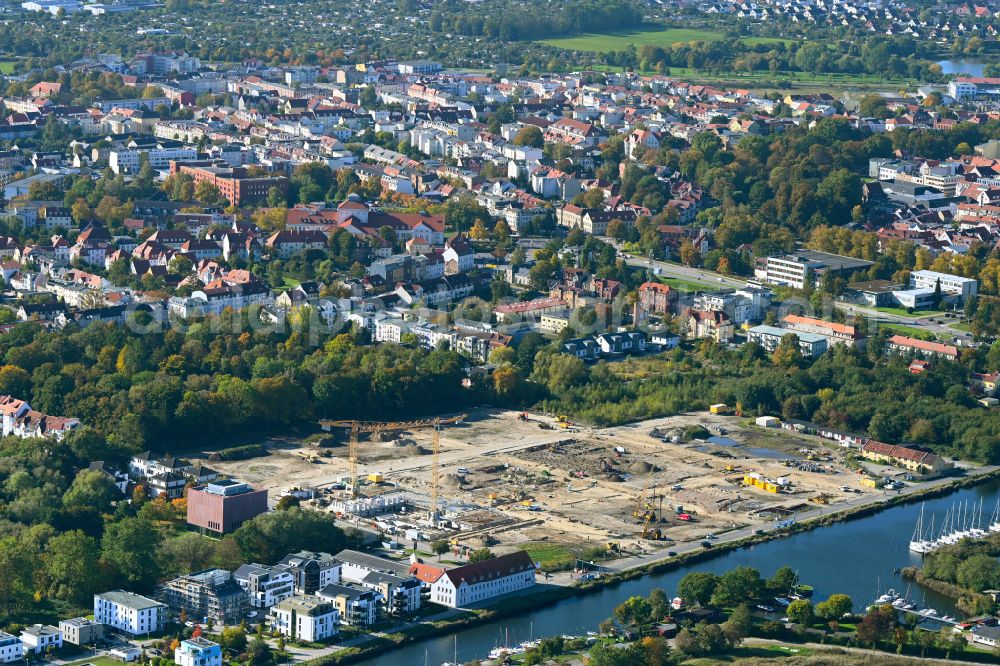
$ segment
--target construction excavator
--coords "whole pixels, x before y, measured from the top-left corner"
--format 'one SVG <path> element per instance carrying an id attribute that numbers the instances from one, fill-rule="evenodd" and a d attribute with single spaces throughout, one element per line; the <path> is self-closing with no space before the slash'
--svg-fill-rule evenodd
<path id="1" fill-rule="evenodd" d="M 647 516 L 643 526 L 641 537 L 645 539 L 659 541 L 668 539 L 663 533 L 662 529 L 658 527 L 651 527 L 651 522 L 654 516 L 651 510 L 647 515 Z"/>

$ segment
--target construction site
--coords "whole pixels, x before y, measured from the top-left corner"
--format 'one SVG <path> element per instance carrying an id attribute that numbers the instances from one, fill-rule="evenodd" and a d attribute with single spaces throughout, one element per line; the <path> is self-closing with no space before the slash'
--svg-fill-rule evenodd
<path id="1" fill-rule="evenodd" d="M 602 546 L 637 552 L 667 548 L 672 543 L 700 541 L 739 527 L 766 530 L 795 519 L 796 513 L 821 505 L 836 505 L 863 494 L 884 492 L 863 485 L 850 464 L 850 451 L 834 443 L 776 427 L 758 427 L 753 419 L 722 413 L 701 412 L 607 428 L 581 427 L 565 417 L 479 409 L 471 414 L 399 423 L 323 422 L 329 435 L 297 446 L 286 441 L 269 448 L 269 455 L 245 461 L 207 463 L 216 470 L 271 490 L 271 502 L 292 491 L 308 506 L 335 513 L 342 521 L 375 530 L 401 543 L 447 539 L 459 549 L 488 546 L 498 553 L 530 543 L 556 544 L 574 552 Z"/>

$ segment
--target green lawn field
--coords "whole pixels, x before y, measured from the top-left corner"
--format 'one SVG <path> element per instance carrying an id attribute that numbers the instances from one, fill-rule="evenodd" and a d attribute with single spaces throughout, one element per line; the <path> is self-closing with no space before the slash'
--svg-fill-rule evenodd
<path id="1" fill-rule="evenodd" d="M 703 41 L 713 41 L 723 39 L 723 34 L 707 30 L 670 28 L 666 29 L 599 34 L 583 34 L 567 37 L 539 41 L 542 43 L 559 48 L 582 51 L 602 52 L 622 50 L 632 43 L 637 48 L 648 45 L 666 47 L 678 42 Z"/>
<path id="2" fill-rule="evenodd" d="M 14 73 L 14 61 L 0 61 L 0 74 L 8 75 Z"/>
<path id="3" fill-rule="evenodd" d="M 94 657 L 87 659 L 83 659 L 69 664 L 66 666 L 85 666 L 90 663 L 94 666 L 121 666 L 121 662 L 110 657 L 101 655 L 103 656 Z"/>
<path id="4" fill-rule="evenodd" d="M 684 291 L 713 291 L 718 289 L 720 285 L 693 280 L 672 277 L 660 276 L 659 281 L 666 284 L 672 288 Z"/>
<path id="5" fill-rule="evenodd" d="M 878 327 L 889 331 L 896 334 L 929 341 L 938 341 L 938 335 L 932 332 L 922 328 L 892 323 L 879 323 Z"/>
<path id="6" fill-rule="evenodd" d="M 539 41 L 547 45 L 571 50 L 597 52 L 621 51 L 631 44 L 638 48 L 648 45 L 666 47 L 679 42 L 704 41 L 716 41 L 724 38 L 723 33 L 701 29 L 668 28 L 666 29 L 644 30 L 596 34 L 590 33 Z M 767 37 L 748 37 L 740 40 L 749 45 L 772 44 L 780 43 L 791 44 L 796 40 Z"/>
<path id="7" fill-rule="evenodd" d="M 904 317 L 918 319 L 916 318 L 939 316 L 943 314 L 943 311 L 935 310 L 916 310 L 912 312 L 908 312 L 905 308 L 895 307 L 877 307 L 876 310 L 883 313 Z"/>

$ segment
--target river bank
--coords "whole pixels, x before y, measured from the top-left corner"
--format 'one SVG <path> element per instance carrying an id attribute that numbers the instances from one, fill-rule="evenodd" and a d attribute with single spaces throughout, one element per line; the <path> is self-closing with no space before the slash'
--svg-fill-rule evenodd
<path id="1" fill-rule="evenodd" d="M 906 567 L 901 570 L 901 574 L 905 579 L 914 581 L 920 585 L 955 600 L 956 607 L 968 615 L 973 615 L 977 613 L 976 603 L 978 598 L 981 602 L 988 605 L 992 602 L 988 596 L 976 593 L 956 585 L 928 577 L 918 567 Z"/>
<path id="2" fill-rule="evenodd" d="M 585 627 L 580 623 L 591 620 L 594 625 L 605 617 L 595 617 L 591 614 L 602 606 L 613 607 L 618 592 L 646 583 L 653 586 L 683 569 L 702 563 L 728 561 L 736 551 L 764 550 L 770 542 L 794 539 L 817 529 L 851 521 L 864 521 L 895 508 L 979 486 L 1000 478 L 1000 469 L 988 468 L 972 474 L 908 492 L 807 519 L 779 530 L 726 540 L 724 535 L 709 549 L 699 549 L 673 557 L 666 557 L 646 562 L 592 581 L 564 587 L 550 586 L 538 593 L 509 598 L 492 608 L 476 612 L 472 615 L 428 625 L 418 625 L 408 631 L 363 647 L 351 648 L 308 662 L 313 665 L 365 663 L 374 666 L 394 663 L 391 659 L 402 647 L 412 652 L 437 640 L 434 647 L 443 654 L 442 659 L 449 658 L 451 647 L 443 646 L 444 637 L 454 634 L 477 635 L 475 640 L 482 641 L 491 625 L 498 625 L 505 620 L 515 621 L 523 625 L 526 621 L 542 635 L 554 635 L 565 631 L 544 629 L 541 612 L 558 615 L 559 605 L 575 605 L 585 597 L 600 596 L 599 602 L 589 605 L 587 617 L 561 621 L 562 625 L 571 624 L 577 631 Z M 775 561 L 775 566 L 789 563 Z M 481 655 L 477 652 L 470 659 Z"/>

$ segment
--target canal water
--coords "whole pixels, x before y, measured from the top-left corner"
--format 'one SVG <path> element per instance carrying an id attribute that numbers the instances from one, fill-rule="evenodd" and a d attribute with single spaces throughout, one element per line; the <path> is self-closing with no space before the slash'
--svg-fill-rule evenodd
<path id="1" fill-rule="evenodd" d="M 847 593 L 854 601 L 856 610 L 873 602 L 877 589 L 893 588 L 903 594 L 908 585 L 895 570 L 920 561 L 920 556 L 909 553 L 908 544 L 922 505 L 915 503 L 892 508 L 872 516 L 850 520 L 723 554 L 708 561 L 626 582 L 588 595 L 572 598 L 522 615 L 471 628 L 452 635 L 424 640 L 360 662 L 368 666 L 422 665 L 440 666 L 444 661 L 452 661 L 456 644 L 459 663 L 486 656 L 495 646 L 504 644 L 505 635 L 511 645 L 533 638 L 565 634 L 579 635 L 596 630 L 600 622 L 609 617 L 615 607 L 631 595 L 646 595 L 657 586 L 673 597 L 678 581 L 693 570 L 721 573 L 741 565 L 758 568 L 766 579 L 777 569 L 787 565 L 797 570 L 802 582 L 814 586 L 814 603 L 836 593 Z M 969 505 L 984 500 L 984 522 L 989 520 L 1000 493 L 1000 480 L 972 487 L 924 502 L 926 521 L 935 512 L 938 526 L 950 506 L 968 500 Z M 940 614 L 959 615 L 948 599 L 913 584 L 909 598 L 919 605 L 934 607 Z"/>

